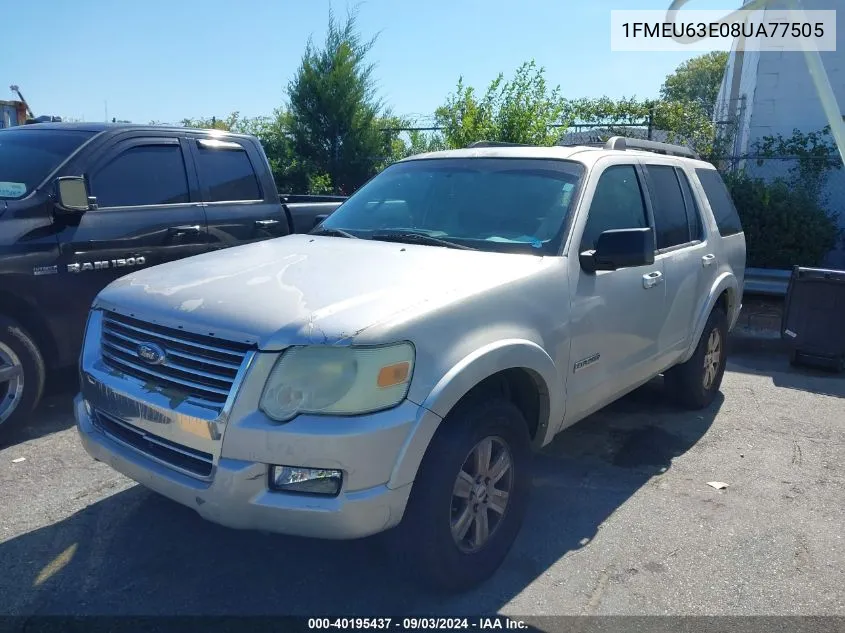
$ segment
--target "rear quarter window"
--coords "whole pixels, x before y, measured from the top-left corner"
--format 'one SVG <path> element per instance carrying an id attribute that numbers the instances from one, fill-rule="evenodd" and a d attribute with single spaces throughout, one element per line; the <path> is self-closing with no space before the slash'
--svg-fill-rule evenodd
<path id="1" fill-rule="evenodd" d="M 713 169 L 705 169 L 697 168 L 695 172 L 703 188 L 713 212 L 720 235 L 729 236 L 743 232 L 743 230 L 739 216 L 730 194 L 719 173 Z"/>
<path id="2" fill-rule="evenodd" d="M 245 149 L 211 149 L 198 146 L 197 165 L 202 183 L 206 186 L 208 193 L 207 202 L 253 201 L 262 199 L 257 176 Z"/>

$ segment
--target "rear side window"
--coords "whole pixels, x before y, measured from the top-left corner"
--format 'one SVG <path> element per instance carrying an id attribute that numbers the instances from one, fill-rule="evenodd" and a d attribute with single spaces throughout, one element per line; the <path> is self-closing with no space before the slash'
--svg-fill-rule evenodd
<path id="1" fill-rule="evenodd" d="M 696 174 L 703 187 L 716 221 L 719 232 L 722 236 L 734 235 L 743 231 L 739 216 L 731 198 L 730 194 L 721 177 L 716 170 L 708 169 L 696 169 Z"/>
<path id="2" fill-rule="evenodd" d="M 244 149 L 214 148 L 208 148 L 198 144 L 197 149 L 199 177 L 202 183 L 207 190 L 207 202 L 262 200 L 257 177 L 247 153 Z"/>
<path id="3" fill-rule="evenodd" d="M 682 190 L 686 201 L 687 217 L 690 229 L 690 236 L 692 241 L 703 240 L 703 227 L 701 219 L 700 210 L 694 196 L 688 179 L 686 175 L 682 170 L 678 169 L 676 172 L 680 181 Z"/>
<path id="4" fill-rule="evenodd" d="M 674 167 L 662 165 L 647 165 L 646 168 L 651 186 L 651 196 L 653 204 L 657 249 L 664 249 L 690 242 L 688 223 L 682 190 Z"/>
<path id="5" fill-rule="evenodd" d="M 133 147 L 123 152 L 91 177 L 91 189 L 100 207 L 148 206 L 185 203 L 189 202 L 189 191 L 182 151 L 178 144 L 146 145 Z"/>
<path id="6" fill-rule="evenodd" d="M 616 165 L 606 169 L 599 178 L 590 207 L 587 222 L 583 233 L 580 252 L 594 249 L 599 236 L 606 230 L 637 228 L 646 228 L 648 225 L 642 193 L 634 165 Z"/>

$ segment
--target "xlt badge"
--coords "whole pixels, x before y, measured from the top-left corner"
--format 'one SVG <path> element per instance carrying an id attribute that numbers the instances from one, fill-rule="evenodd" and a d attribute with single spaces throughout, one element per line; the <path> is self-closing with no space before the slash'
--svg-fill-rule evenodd
<path id="1" fill-rule="evenodd" d="M 71 273 L 76 273 L 93 270 L 100 270 L 105 269 L 145 265 L 145 257 L 131 257 L 124 259 L 116 259 L 90 262 L 67 264 L 67 271 Z"/>

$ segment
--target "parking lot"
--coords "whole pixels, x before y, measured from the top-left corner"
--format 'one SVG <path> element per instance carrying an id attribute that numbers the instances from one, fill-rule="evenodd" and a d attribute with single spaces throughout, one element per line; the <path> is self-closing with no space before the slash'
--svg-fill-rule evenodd
<path id="1" fill-rule="evenodd" d="M 0 595 L 3 614 L 345 614 L 372 615 L 501 613 L 511 615 L 574 614 L 845 614 L 845 466 L 845 377 L 794 369 L 778 354 L 733 355 L 718 400 L 708 411 L 690 414 L 666 405 L 659 384 L 649 385 L 560 435 L 536 462 L 534 495 L 525 527 L 504 567 L 492 581 L 470 594 L 446 598 L 425 593 L 403 579 L 388 563 L 377 538 L 356 542 L 324 542 L 229 530 L 202 521 L 191 511 L 154 495 L 86 456 L 77 439 L 69 408 L 75 386 L 72 372 L 56 381 L 32 424 L 0 449 Z M 729 484 L 722 492 L 706 485 L 714 480 Z"/>

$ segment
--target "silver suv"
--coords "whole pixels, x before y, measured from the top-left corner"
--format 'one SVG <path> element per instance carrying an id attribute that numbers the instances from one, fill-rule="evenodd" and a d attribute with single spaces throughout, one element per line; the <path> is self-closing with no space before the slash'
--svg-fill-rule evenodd
<path id="1" fill-rule="evenodd" d="M 720 386 L 725 366 L 725 338 L 739 315 L 746 254 L 744 235 L 733 203 L 717 171 L 684 148 L 616 137 L 601 147 L 531 147 L 484 143 L 465 149 L 416 156 L 392 165 L 360 189 L 314 231 L 211 253 L 137 272 L 117 280 L 100 293 L 90 313 L 81 361 L 82 389 L 74 404 L 78 427 L 87 452 L 136 481 L 226 526 L 332 539 L 350 539 L 388 531 L 403 565 L 433 584 L 452 590 L 468 589 L 495 573 L 520 530 L 531 486 L 531 455 L 564 429 L 662 373 L 670 396 L 686 408 L 708 407 Z"/>

